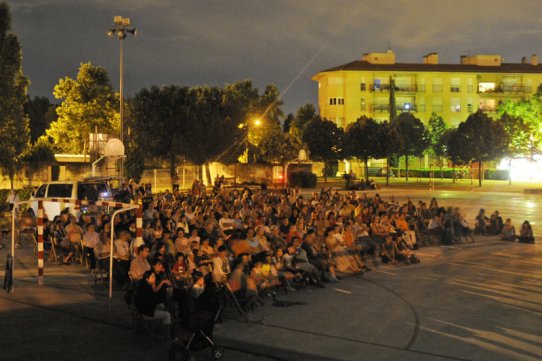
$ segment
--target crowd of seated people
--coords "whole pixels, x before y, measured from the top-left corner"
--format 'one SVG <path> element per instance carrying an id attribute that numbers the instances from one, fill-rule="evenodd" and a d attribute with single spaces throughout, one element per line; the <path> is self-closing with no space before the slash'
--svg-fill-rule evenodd
<path id="1" fill-rule="evenodd" d="M 115 221 L 114 253 L 111 255 L 111 220 L 109 215 L 101 214 L 94 218 L 83 215 L 79 222 L 67 213 L 50 223 L 50 234 L 66 242 L 65 262 L 69 262 L 77 251 L 73 247 L 79 242 L 91 265 L 107 271 L 112 256 L 114 260 L 113 277 L 118 284 L 135 290 L 135 303 L 143 317 L 160 319 L 165 325 L 171 323 L 171 305 L 188 295 L 195 300 L 199 299 L 211 285 L 222 293 L 233 293 L 245 309 L 249 310 L 269 298 L 274 299 L 278 291 L 295 291 L 310 285 L 323 288 L 325 282 L 337 282 L 346 274 L 363 274 L 379 264 L 412 264 L 420 261 L 415 254 L 420 245 L 422 231 L 428 232 L 445 244 L 456 242 L 473 233 L 460 209 L 439 207 L 437 200 L 432 198 L 429 208 L 422 200 L 416 205 L 409 199 L 401 205 L 393 196 L 385 200 L 377 193 L 371 197 L 361 192 L 340 193 L 327 188 L 304 197 L 298 189 L 228 189 L 216 186 L 211 193 L 197 183 L 187 194 L 176 191 L 154 196 L 132 183 L 127 187 L 132 202 L 143 205 L 143 241 L 136 241 L 135 211 L 123 213 Z M 515 231 L 509 220 L 503 223 L 497 212 L 483 225 L 485 232 L 498 231 L 505 240 L 515 236 Z M 527 221 L 520 233 L 526 242 L 532 237 L 532 230 Z M 475 228 L 479 228 L 477 216 Z"/>

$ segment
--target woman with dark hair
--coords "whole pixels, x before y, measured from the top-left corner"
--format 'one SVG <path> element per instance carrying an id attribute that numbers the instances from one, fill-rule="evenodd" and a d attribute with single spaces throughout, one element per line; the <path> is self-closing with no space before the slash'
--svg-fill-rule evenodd
<path id="1" fill-rule="evenodd" d="M 534 237 L 532 228 L 529 222 L 530 221 L 525 220 L 522 225 L 518 239 L 519 242 L 524 243 L 534 243 L 535 239 Z"/>
<path id="2" fill-rule="evenodd" d="M 164 285 L 168 285 L 169 281 L 163 280 L 158 284 L 156 284 L 156 277 L 154 271 L 146 271 L 143 276 L 142 282 L 139 283 L 135 291 L 134 302 L 137 310 L 145 319 L 150 320 L 156 319 L 161 321 L 164 326 L 169 326 L 171 323 L 171 316 L 169 312 L 165 310 L 164 304 L 158 303 L 156 295 Z"/>

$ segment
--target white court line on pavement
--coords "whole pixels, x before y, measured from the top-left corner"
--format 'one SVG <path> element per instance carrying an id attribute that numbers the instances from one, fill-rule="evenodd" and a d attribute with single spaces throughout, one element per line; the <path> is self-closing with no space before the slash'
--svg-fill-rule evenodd
<path id="1" fill-rule="evenodd" d="M 334 290 L 338 292 L 339 292 L 347 294 L 351 294 L 351 292 L 349 291 L 335 288 Z"/>
<path id="2" fill-rule="evenodd" d="M 377 270 L 372 272 L 381 273 L 382 273 L 394 276 L 396 276 L 396 274 L 394 273 L 384 271 Z"/>
<path id="3" fill-rule="evenodd" d="M 504 253 L 498 252 L 492 252 L 491 255 L 495 255 L 500 256 L 511 258 L 521 258 L 521 256 Z"/>

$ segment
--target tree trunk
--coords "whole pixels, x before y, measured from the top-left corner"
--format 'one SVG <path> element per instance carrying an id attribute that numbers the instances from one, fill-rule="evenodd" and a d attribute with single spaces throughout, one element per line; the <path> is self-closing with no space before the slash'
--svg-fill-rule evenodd
<path id="1" fill-rule="evenodd" d="M 283 188 L 286 188 L 286 165 L 284 164 L 282 165 L 283 171 L 282 169 L 283 181 Z"/>
<path id="2" fill-rule="evenodd" d="M 440 174 L 441 180 L 441 182 L 444 178 L 443 177 L 443 162 L 442 157 L 439 157 Z"/>
<path id="3" fill-rule="evenodd" d="M 408 155 L 405 155 L 405 173 L 406 181 L 408 182 Z"/>
<path id="4" fill-rule="evenodd" d="M 212 181 L 211 177 L 210 166 L 208 162 L 205 162 L 204 165 L 207 181 L 208 186 L 209 185 L 212 185 Z"/>
<path id="5" fill-rule="evenodd" d="M 390 169 L 389 165 L 390 161 L 390 157 L 388 156 L 387 155 L 386 162 L 386 183 L 387 187 L 389 184 L 389 177 Z"/>
<path id="6" fill-rule="evenodd" d="M 512 183 L 511 176 L 511 172 L 512 158 L 509 158 L 509 174 L 508 172 L 509 185 L 513 184 Z"/>
<path id="7" fill-rule="evenodd" d="M 455 183 L 456 181 L 455 167 L 455 163 L 452 163 L 452 182 Z"/>
<path id="8" fill-rule="evenodd" d="M 479 175 L 478 173 L 479 187 L 483 186 L 482 185 L 482 161 L 479 161 Z"/>
<path id="9" fill-rule="evenodd" d="M 364 167 L 365 179 L 368 184 L 369 181 L 368 164 L 368 160 L 366 157 L 364 160 Z"/>
<path id="10" fill-rule="evenodd" d="M 324 175 L 323 173 L 324 177 L 324 183 L 327 184 L 327 177 L 328 165 L 328 161 L 325 161 L 324 164 Z M 285 175 L 284 174 L 284 170 L 283 173 L 283 179 Z"/>
<path id="11" fill-rule="evenodd" d="M 13 193 L 14 187 L 14 173 L 10 172 L 9 176 L 10 184 L 10 189 Z"/>

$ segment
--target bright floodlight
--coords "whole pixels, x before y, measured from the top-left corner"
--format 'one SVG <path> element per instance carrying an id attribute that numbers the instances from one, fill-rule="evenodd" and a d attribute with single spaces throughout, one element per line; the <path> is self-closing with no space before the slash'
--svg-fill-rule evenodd
<path id="1" fill-rule="evenodd" d="M 258 117 L 257 119 L 255 119 L 254 123 L 256 126 L 260 126 L 261 125 L 261 121 Z"/>

